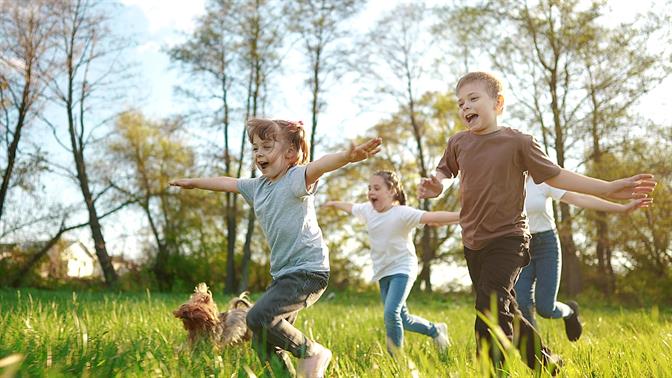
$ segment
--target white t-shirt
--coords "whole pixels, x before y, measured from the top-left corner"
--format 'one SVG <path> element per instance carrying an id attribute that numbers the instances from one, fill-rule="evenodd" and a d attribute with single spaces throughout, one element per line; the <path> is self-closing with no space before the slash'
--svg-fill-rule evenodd
<path id="1" fill-rule="evenodd" d="M 530 232 L 532 234 L 555 229 L 551 199 L 560 200 L 567 191 L 555 188 L 543 183 L 539 184 L 535 184 L 529 176 L 526 182 L 526 190 L 525 209 L 528 215 Z"/>
<path id="2" fill-rule="evenodd" d="M 395 274 L 407 274 L 412 282 L 416 279 L 418 270 L 418 262 L 412 238 L 412 232 L 414 228 L 420 225 L 420 219 L 425 211 L 402 205 L 394 206 L 385 212 L 381 213 L 375 210 L 371 204 L 367 202 L 353 205 L 352 214 L 365 221 L 369 235 L 371 247 L 371 254 L 373 265 L 373 274 L 372 281 L 377 281 L 381 278 Z"/>

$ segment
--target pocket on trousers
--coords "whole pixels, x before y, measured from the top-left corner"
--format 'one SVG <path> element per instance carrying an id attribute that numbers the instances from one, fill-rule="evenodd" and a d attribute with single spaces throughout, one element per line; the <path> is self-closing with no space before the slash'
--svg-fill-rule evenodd
<path id="1" fill-rule="evenodd" d="M 302 292 L 305 296 L 305 306 L 308 307 L 315 303 L 319 299 L 326 289 L 328 281 L 328 274 L 326 271 L 323 275 L 322 272 L 311 272 L 305 271 L 302 275 L 304 279 L 302 287 Z"/>

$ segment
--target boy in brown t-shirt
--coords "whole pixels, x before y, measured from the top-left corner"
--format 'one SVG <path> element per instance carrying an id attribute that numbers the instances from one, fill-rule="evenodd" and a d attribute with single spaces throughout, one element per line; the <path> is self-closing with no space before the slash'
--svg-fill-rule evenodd
<path id="1" fill-rule="evenodd" d="M 526 177 L 529 173 L 537 184 L 543 182 L 558 188 L 617 199 L 642 198 L 652 191 L 655 185 L 652 175 L 644 174 L 609 182 L 584 176 L 564 169 L 551 161 L 531 136 L 514 129 L 497 125 L 497 117 L 503 110 L 504 100 L 501 83 L 492 75 L 482 72 L 473 72 L 461 77 L 456 87 L 460 118 L 470 130 L 457 133 L 449 139 L 445 152 L 437 168 L 436 176 L 422 179 L 419 189 L 420 198 L 436 198 L 443 190 L 442 179 L 460 177 L 461 210 L 460 215 L 465 258 L 476 294 L 476 308 L 479 312 L 489 313 L 491 296 L 496 294 L 498 324 L 510 340 L 514 340 L 514 317 L 518 318 L 519 329 L 515 340 L 528 365 L 533 369 L 538 361 L 545 365 L 553 365 L 560 361 L 540 341 L 538 333 L 521 315 L 516 303 L 513 288 L 521 269 L 530 261 L 528 249 L 530 235 L 524 210 Z M 488 344 L 494 364 L 503 359 L 492 340 L 486 323 L 477 316 L 475 326 L 479 349 L 483 340 Z"/>

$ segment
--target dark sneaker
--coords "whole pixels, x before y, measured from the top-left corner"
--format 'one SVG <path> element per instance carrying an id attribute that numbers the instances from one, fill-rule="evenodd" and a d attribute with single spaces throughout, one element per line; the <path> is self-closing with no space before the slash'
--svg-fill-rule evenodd
<path id="1" fill-rule="evenodd" d="M 582 333 L 582 326 L 581 322 L 579 318 L 579 305 L 574 301 L 569 301 L 565 303 L 574 311 L 571 315 L 563 319 L 565 324 L 565 329 L 567 337 L 571 341 L 577 341 L 580 337 Z"/>

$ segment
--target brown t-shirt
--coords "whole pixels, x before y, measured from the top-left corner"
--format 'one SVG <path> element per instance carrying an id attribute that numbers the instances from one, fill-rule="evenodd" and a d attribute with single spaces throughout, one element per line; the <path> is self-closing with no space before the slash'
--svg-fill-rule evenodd
<path id="1" fill-rule="evenodd" d="M 449 138 L 447 147 L 436 169 L 449 178 L 460 176 L 460 187 L 461 203 L 460 220 L 463 242 L 467 248 L 475 250 L 483 249 L 491 240 L 499 237 L 516 235 L 529 236 L 527 218 L 524 210 L 526 173 L 531 174 L 536 184 L 540 183 L 560 173 L 561 168 L 550 160 L 531 136 L 509 127 L 501 127 L 498 131 L 485 135 L 477 135 L 465 130 Z"/>

